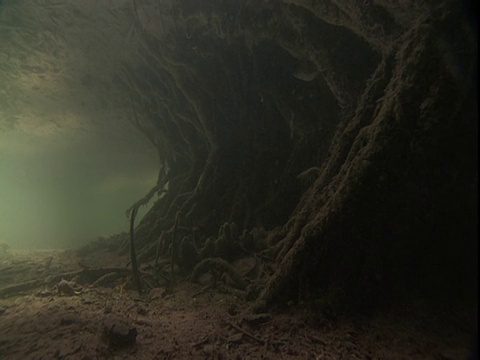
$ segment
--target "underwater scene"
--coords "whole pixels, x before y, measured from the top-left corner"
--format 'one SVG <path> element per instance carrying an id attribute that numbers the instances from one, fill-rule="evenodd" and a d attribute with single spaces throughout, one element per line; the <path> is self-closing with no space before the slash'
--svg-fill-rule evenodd
<path id="1" fill-rule="evenodd" d="M 0 359 L 219 359 L 386 359 L 478 359 L 478 54 L 477 11 L 473 2 L 446 0 L 13 0 L 0 0 Z"/>

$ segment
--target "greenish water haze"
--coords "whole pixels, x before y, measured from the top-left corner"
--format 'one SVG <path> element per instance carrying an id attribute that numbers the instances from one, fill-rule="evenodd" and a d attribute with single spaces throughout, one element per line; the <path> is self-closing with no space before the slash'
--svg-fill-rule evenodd
<path id="1" fill-rule="evenodd" d="M 0 238 L 0 242 L 6 242 L 13 247 L 27 248 L 68 247 L 85 243 L 98 237 L 128 230 L 129 224 L 124 212 L 131 204 L 146 194 L 157 181 L 158 151 L 126 120 L 131 114 L 127 89 L 122 81 L 122 66 L 136 62 L 136 44 L 130 32 L 135 19 L 131 0 L 75 1 L 0 0 Z"/>
<path id="2" fill-rule="evenodd" d="M 90 130 L 67 130 L 59 129 L 39 134 L 17 129 L 0 133 L 0 242 L 5 242 L 15 248 L 62 248 L 80 245 L 98 237 L 128 230 L 128 222 L 124 211 L 135 201 L 146 194 L 156 182 L 157 156 L 154 149 L 133 128 L 126 139 L 119 134 Z M 141 216 L 147 209 L 143 207 Z"/>

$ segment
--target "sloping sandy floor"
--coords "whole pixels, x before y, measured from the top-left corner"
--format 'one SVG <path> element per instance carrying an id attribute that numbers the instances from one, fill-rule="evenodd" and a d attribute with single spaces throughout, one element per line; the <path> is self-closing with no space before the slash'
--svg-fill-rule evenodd
<path id="1" fill-rule="evenodd" d="M 445 308 L 426 309 L 419 305 L 375 315 L 350 318 L 326 318 L 316 304 L 292 306 L 276 313 L 255 315 L 248 312 L 249 303 L 239 298 L 210 289 L 198 294 L 203 286 L 182 281 L 170 293 L 161 288 L 154 289 L 142 299 L 133 289 L 125 289 L 121 284 L 104 287 L 85 284 L 76 286 L 74 294 L 61 293 L 56 285 L 45 285 L 24 291 L 20 294 L 6 295 L 0 300 L 0 359 L 408 359 L 466 359 L 471 345 L 472 314 Z M 80 270 L 78 260 L 73 252 L 45 251 L 16 254 L 0 266 L 0 289 L 11 284 L 59 273 Z M 125 266 L 126 260 L 106 253 L 89 258 L 89 266 Z M 126 335 L 125 345 L 114 341 L 115 332 Z"/>

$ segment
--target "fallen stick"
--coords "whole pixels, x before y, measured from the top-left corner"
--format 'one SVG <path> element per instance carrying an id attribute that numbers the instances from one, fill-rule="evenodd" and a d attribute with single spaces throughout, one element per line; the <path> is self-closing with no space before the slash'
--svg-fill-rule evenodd
<path id="1" fill-rule="evenodd" d="M 9 295 L 13 294 L 34 288 L 39 286 L 42 285 L 42 281 L 38 280 L 32 280 L 30 281 L 24 282 L 7 286 L 0 289 L 0 297 L 5 297 Z"/>
<path id="2" fill-rule="evenodd" d="M 213 286 L 214 285 L 211 284 L 207 285 L 203 287 L 199 291 L 195 292 L 192 296 L 194 298 L 204 293 L 208 290 L 213 288 Z"/>
<path id="3" fill-rule="evenodd" d="M 252 339 L 258 342 L 262 345 L 263 345 L 267 342 L 266 341 L 254 335 L 238 326 L 231 322 L 224 319 L 223 321 L 228 325 Z"/>
<path id="4" fill-rule="evenodd" d="M 118 273 L 127 275 L 131 273 L 129 269 L 125 268 L 99 268 L 97 269 L 90 269 L 72 272 L 63 273 L 47 277 L 45 280 L 38 279 L 26 281 L 21 283 L 13 284 L 0 288 L 0 297 L 12 296 L 20 292 L 34 289 L 35 288 L 48 285 L 52 285 L 58 282 L 63 279 L 70 280 L 79 275 L 93 278 L 97 279 L 102 276 L 109 273 Z"/>

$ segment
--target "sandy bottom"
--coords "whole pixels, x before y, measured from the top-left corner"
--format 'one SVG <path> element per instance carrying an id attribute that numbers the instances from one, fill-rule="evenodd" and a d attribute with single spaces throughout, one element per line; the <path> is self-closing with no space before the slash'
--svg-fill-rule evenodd
<path id="1" fill-rule="evenodd" d="M 73 252 L 39 251 L 13 254 L 0 265 L 0 359 L 417 359 L 467 359 L 472 340 L 471 330 L 474 322 L 470 313 L 447 308 L 427 309 L 419 305 L 373 315 L 344 318 L 326 318 L 316 304 L 306 304 L 293 306 L 267 314 L 253 314 L 248 311 L 250 303 L 240 298 L 211 289 L 200 292 L 202 285 L 181 281 L 169 292 L 159 286 L 142 297 L 133 289 L 123 286 L 122 281 L 106 286 L 75 283 L 74 292 L 61 291 L 58 279 L 22 290 L 12 289 L 12 284 L 28 283 L 33 279 L 51 279 L 54 275 L 81 271 L 83 266 Z M 128 260 L 106 253 L 88 258 L 90 267 L 124 267 Z"/>

